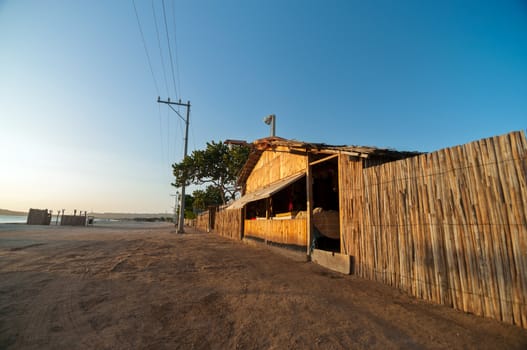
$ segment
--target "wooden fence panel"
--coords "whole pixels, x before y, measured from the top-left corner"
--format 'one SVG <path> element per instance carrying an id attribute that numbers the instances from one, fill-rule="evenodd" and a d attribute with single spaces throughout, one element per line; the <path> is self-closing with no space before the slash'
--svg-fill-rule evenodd
<path id="1" fill-rule="evenodd" d="M 340 215 L 341 245 L 341 252 L 344 254 L 355 256 L 357 251 L 362 249 L 360 236 L 362 231 L 362 209 L 363 203 L 362 180 L 362 160 L 345 155 L 339 155 L 339 167 Z"/>
<path id="2" fill-rule="evenodd" d="M 214 229 L 215 232 L 220 235 L 235 239 L 241 239 L 242 225 L 242 209 L 233 209 L 231 210 L 223 210 L 216 212 L 215 218 Z"/>
<path id="3" fill-rule="evenodd" d="M 260 238 L 263 240 L 283 244 L 294 245 L 304 247 L 307 245 L 307 219 L 300 219 L 278 220 L 245 220 L 244 235 Z"/>
<path id="4" fill-rule="evenodd" d="M 343 161 L 339 162 L 341 197 L 343 252 L 355 256 L 355 272 L 359 275 L 398 287 L 418 297 L 465 311 L 492 318 L 527 328 L 527 143 L 524 132 L 515 132 L 378 166 L 362 169 L 362 176 L 347 177 L 353 165 Z M 362 204 L 354 203 L 354 198 L 361 200 Z"/>
<path id="5" fill-rule="evenodd" d="M 196 228 L 202 231 L 207 232 L 209 231 L 209 211 L 205 211 L 197 215 L 196 220 Z"/>

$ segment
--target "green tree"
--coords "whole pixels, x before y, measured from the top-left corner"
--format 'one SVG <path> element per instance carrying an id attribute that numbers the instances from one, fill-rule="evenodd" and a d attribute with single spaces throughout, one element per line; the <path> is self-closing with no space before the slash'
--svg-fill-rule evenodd
<path id="1" fill-rule="evenodd" d="M 247 160 L 250 150 L 248 146 L 238 146 L 230 147 L 222 142 L 209 142 L 204 150 L 194 150 L 191 155 L 184 158 L 180 163 L 172 164 L 175 181 L 172 185 L 179 187 L 185 184 L 186 186 L 191 184 L 198 185 L 208 185 L 206 192 L 209 191 L 211 196 L 214 188 L 220 195 L 221 199 L 221 203 L 225 204 L 228 200 L 233 199 L 238 189 L 236 185 L 236 179 L 237 175 Z"/>
<path id="2" fill-rule="evenodd" d="M 217 187 L 211 186 L 207 186 L 206 190 L 195 190 L 193 193 L 194 200 L 193 204 L 193 208 L 198 211 L 204 211 L 207 207 L 215 205 L 219 205 L 223 203 L 223 199 L 220 191 Z"/>
<path id="3" fill-rule="evenodd" d="M 188 219 L 194 219 L 196 216 L 194 212 L 193 213 L 193 209 L 195 201 L 195 197 L 194 197 L 190 195 L 185 195 L 185 210 L 184 217 Z"/>

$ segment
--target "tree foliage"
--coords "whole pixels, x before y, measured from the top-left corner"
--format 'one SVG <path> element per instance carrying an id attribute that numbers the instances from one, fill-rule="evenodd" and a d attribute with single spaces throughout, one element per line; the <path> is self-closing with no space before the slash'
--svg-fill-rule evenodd
<path id="1" fill-rule="evenodd" d="M 193 193 L 194 200 L 193 204 L 193 208 L 198 211 L 204 211 L 207 207 L 219 205 L 223 203 L 223 198 L 220 190 L 216 187 L 210 185 L 204 190 L 195 190 Z"/>
<path id="2" fill-rule="evenodd" d="M 214 188 L 219 194 L 224 205 L 228 200 L 233 199 L 238 189 L 236 185 L 236 177 L 239 172 L 247 160 L 249 153 L 249 147 L 245 146 L 236 146 L 231 148 L 222 142 L 209 142 L 204 150 L 194 150 L 191 155 L 184 158 L 180 163 L 172 164 L 175 181 L 172 185 L 179 187 L 185 184 L 185 186 L 192 184 L 197 185 L 208 185 L 207 190 L 209 195 L 213 195 Z"/>
<path id="3" fill-rule="evenodd" d="M 186 194 L 185 197 L 185 210 L 184 217 L 187 219 L 194 219 L 196 216 L 193 210 L 195 203 L 195 198 L 191 195 Z"/>

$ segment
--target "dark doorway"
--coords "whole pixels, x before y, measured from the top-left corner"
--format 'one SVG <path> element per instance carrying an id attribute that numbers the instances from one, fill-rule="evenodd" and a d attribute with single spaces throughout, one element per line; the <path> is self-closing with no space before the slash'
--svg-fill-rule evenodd
<path id="1" fill-rule="evenodd" d="M 340 240 L 339 201 L 338 161 L 338 156 L 312 166 L 313 185 L 312 189 L 313 193 L 313 223 L 314 229 L 313 233 L 314 243 L 314 248 L 334 252 L 340 252 Z"/>

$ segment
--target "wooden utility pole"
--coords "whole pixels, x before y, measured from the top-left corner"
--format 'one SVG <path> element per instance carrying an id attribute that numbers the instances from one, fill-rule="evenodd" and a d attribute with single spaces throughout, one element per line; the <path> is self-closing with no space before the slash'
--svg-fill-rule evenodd
<path id="1" fill-rule="evenodd" d="M 176 227 L 177 225 L 177 205 L 179 197 L 179 192 L 176 192 L 176 194 L 170 194 L 170 196 L 174 197 L 175 201 L 174 203 L 173 222 Z"/>
<path id="2" fill-rule="evenodd" d="M 169 97 L 166 101 L 161 100 L 159 96 L 156 102 L 167 104 L 185 123 L 184 153 L 184 157 L 188 156 L 187 155 L 188 149 L 188 139 L 189 121 L 190 109 L 191 105 L 189 100 L 187 103 L 182 103 L 180 98 L 179 102 L 171 102 Z M 181 190 L 180 207 L 178 227 L 177 232 L 180 233 L 184 233 L 184 223 L 185 201 L 185 185 L 186 179 L 183 179 L 183 184 Z M 171 105 L 176 105 L 186 107 L 187 111 L 186 115 L 186 119 Z"/>

